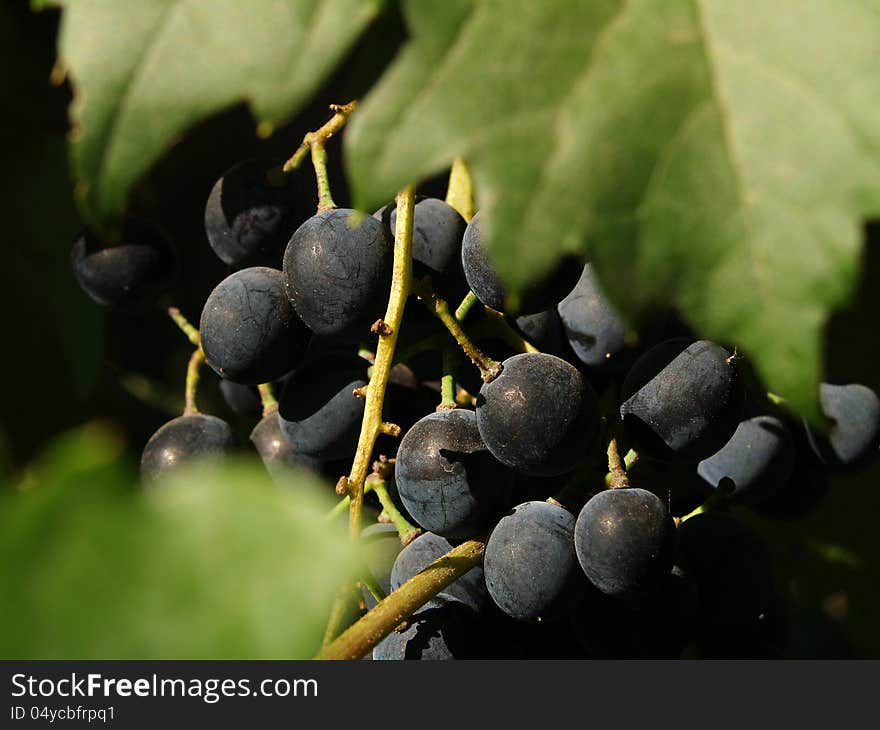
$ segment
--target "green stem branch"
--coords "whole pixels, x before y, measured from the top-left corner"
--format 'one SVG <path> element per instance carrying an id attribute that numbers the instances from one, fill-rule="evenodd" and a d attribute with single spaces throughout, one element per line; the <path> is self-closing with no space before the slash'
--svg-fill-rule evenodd
<path id="1" fill-rule="evenodd" d="M 455 354 L 448 346 L 442 350 L 441 403 L 436 408 L 437 411 L 450 410 L 457 407 L 454 377 Z"/>
<path id="2" fill-rule="evenodd" d="M 453 163 L 450 173 L 447 191 L 446 203 L 452 207 L 468 222 L 472 219 L 474 212 L 474 201 L 472 180 L 466 165 L 462 158 L 457 158 Z"/>
<path id="3" fill-rule="evenodd" d="M 365 484 L 376 439 L 380 432 L 385 391 L 394 356 L 395 348 L 412 279 L 412 244 L 414 197 L 414 188 L 410 185 L 397 196 L 397 214 L 391 289 L 383 327 L 379 328 L 379 338 L 372 375 L 365 396 L 365 409 L 357 449 L 348 481 L 349 493 L 352 499 L 350 510 L 350 538 L 355 541 L 359 536 Z"/>
<path id="4" fill-rule="evenodd" d="M 347 512 L 349 508 L 351 500 L 350 496 L 346 495 L 326 514 L 326 519 L 330 521 Z M 364 493 L 366 494 L 372 491 L 373 486 L 368 480 L 365 484 Z"/>
<path id="5" fill-rule="evenodd" d="M 169 306 L 168 313 L 173 321 L 195 347 L 200 347 L 200 332 L 184 317 L 178 308 Z"/>
<path id="6" fill-rule="evenodd" d="M 271 383 L 264 383 L 257 386 L 261 400 L 263 411 L 263 416 L 266 416 L 278 410 L 279 404 L 273 393 L 273 387 Z"/>
<path id="7" fill-rule="evenodd" d="M 341 105 L 331 105 L 329 109 L 335 113 L 328 122 L 318 129 L 305 135 L 302 142 L 297 150 L 283 165 L 283 172 L 288 173 L 300 166 L 304 160 L 306 155 L 311 151 L 314 145 L 324 146 L 329 139 L 342 130 L 350 116 L 357 107 L 357 101 L 352 101 L 347 104 Z"/>
<path id="8" fill-rule="evenodd" d="M 205 355 L 200 345 L 192 354 L 188 362 L 185 387 L 185 406 L 183 415 L 195 415 L 199 413 L 196 401 L 197 390 L 200 377 L 200 367 L 205 361 Z"/>
<path id="9" fill-rule="evenodd" d="M 629 488 L 629 483 L 628 478 L 619 454 L 616 436 L 612 436 L 609 440 L 607 449 L 608 463 L 608 467 L 610 478 L 610 489 Z"/>
<path id="10" fill-rule="evenodd" d="M 471 540 L 456 547 L 405 583 L 333 641 L 323 647 L 317 658 L 333 660 L 354 660 L 362 657 L 399 625 L 411 616 L 428 600 L 481 562 L 485 547 L 484 540 Z"/>
<path id="11" fill-rule="evenodd" d="M 471 310 L 479 301 L 476 296 L 471 290 L 470 290 L 456 309 L 454 315 L 459 322 L 463 322 Z"/>
<path id="12" fill-rule="evenodd" d="M 327 210 L 331 210 L 337 207 L 332 197 L 327 166 L 327 155 L 324 146 L 315 144 L 312 148 L 311 157 L 316 177 L 318 196 L 318 206 L 317 210 L 319 213 Z"/>
<path id="13" fill-rule="evenodd" d="M 401 542 L 404 546 L 408 544 L 420 534 L 421 530 L 410 523 L 398 509 L 389 492 L 386 481 L 378 473 L 373 473 L 368 477 L 367 482 L 372 488 L 379 500 L 385 514 L 397 530 Z"/>
<path id="14" fill-rule="evenodd" d="M 327 167 L 326 143 L 343 128 L 352 112 L 357 108 L 356 100 L 344 105 L 331 105 L 331 110 L 334 114 L 330 120 L 317 130 L 306 134 L 300 146 L 291 158 L 285 163 L 281 171 L 288 173 L 299 166 L 303 161 L 306 154 L 310 154 L 316 177 L 319 198 L 318 207 L 318 213 L 336 208 L 331 192 Z"/>
<path id="15" fill-rule="evenodd" d="M 364 570 L 360 581 L 367 589 L 376 601 L 380 602 L 386 598 L 386 595 L 384 591 L 370 572 L 369 569 Z"/>
<path id="16" fill-rule="evenodd" d="M 379 337 L 371 378 L 364 393 L 365 407 L 357 448 L 349 476 L 343 479 L 350 498 L 349 509 L 349 536 L 353 543 L 359 539 L 366 479 L 369 471 L 372 454 L 383 423 L 382 415 L 385 393 L 405 306 L 412 280 L 412 240 L 415 197 L 414 186 L 409 186 L 399 193 L 396 199 L 397 211 L 391 290 L 385 316 L 380 326 L 373 325 Z M 343 588 L 334 604 L 325 634 L 325 644 L 336 634 L 345 614 L 345 604 L 349 599 L 350 591 Z"/>
<path id="17" fill-rule="evenodd" d="M 459 322 L 451 312 L 447 302 L 434 293 L 427 278 L 422 280 L 413 282 L 413 292 L 421 299 L 424 304 L 444 325 L 459 345 L 462 350 L 480 371 L 482 379 L 486 382 L 490 382 L 499 376 L 502 369 L 502 365 L 484 354 L 463 330 Z"/>

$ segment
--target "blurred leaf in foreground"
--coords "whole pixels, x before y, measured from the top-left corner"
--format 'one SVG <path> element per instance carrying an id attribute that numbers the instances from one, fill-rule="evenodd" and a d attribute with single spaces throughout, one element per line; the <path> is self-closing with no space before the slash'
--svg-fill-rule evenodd
<path id="1" fill-rule="evenodd" d="M 307 658 L 317 650 L 334 590 L 350 573 L 351 561 L 345 533 L 321 519 L 327 508 L 313 479 L 303 474 L 292 475 L 290 485 L 275 485 L 258 462 L 244 461 L 199 465 L 149 488 L 140 487 L 120 458 L 113 437 L 98 427 L 88 427 L 58 440 L 26 477 L 19 490 L 7 490 L 0 503 L 0 581 L 5 593 L 0 609 L 0 655 L 4 658 L 75 659 L 104 658 Z"/>

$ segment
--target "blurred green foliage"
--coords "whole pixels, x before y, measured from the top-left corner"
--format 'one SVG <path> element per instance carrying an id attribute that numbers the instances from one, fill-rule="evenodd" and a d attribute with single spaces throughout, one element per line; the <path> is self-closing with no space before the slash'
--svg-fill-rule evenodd
<path id="1" fill-rule="evenodd" d="M 0 583 L 5 586 L 0 611 L 0 655 L 4 658 L 96 659 L 101 658 L 309 658 L 317 651 L 332 599 L 341 581 L 352 578 L 353 559 L 344 526 L 323 519 L 333 502 L 307 474 L 291 474 L 285 483 L 274 483 L 259 460 L 205 464 L 178 472 L 169 480 L 143 488 L 122 461 L 119 437 L 97 425 L 71 433 L 54 444 L 26 473 L 17 490 L 8 490 L 0 500 Z"/>

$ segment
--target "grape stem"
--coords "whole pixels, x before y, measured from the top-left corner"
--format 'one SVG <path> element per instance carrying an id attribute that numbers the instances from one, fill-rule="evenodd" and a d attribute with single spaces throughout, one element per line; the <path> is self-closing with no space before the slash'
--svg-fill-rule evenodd
<path id="1" fill-rule="evenodd" d="M 370 466 L 370 461 L 383 420 L 382 415 L 385 392 L 392 364 L 399 331 L 412 280 L 412 241 L 415 192 L 413 186 L 408 186 L 396 196 L 397 211 L 391 291 L 383 323 L 388 326 L 381 329 L 371 376 L 364 395 L 365 407 L 357 448 L 349 476 L 342 479 L 350 497 L 349 510 L 349 537 L 353 542 L 359 539 L 366 479 Z M 337 632 L 345 613 L 345 608 L 350 592 L 346 586 L 339 594 L 332 610 L 325 635 L 325 645 Z"/>
<path id="2" fill-rule="evenodd" d="M 348 511 L 351 500 L 350 496 L 346 495 L 326 514 L 325 518 L 329 521 L 334 519 L 344 513 Z M 372 484 L 366 481 L 364 492 L 365 494 L 372 491 Z"/>
<path id="3" fill-rule="evenodd" d="M 200 346 L 195 349 L 190 358 L 188 363 L 185 386 L 185 406 L 183 414 L 185 416 L 195 415 L 199 413 L 196 401 L 197 388 L 200 377 L 200 367 L 205 361 L 205 355 L 203 350 Z"/>
<path id="4" fill-rule="evenodd" d="M 452 207 L 468 222 L 474 217 L 474 201 L 472 180 L 468 169 L 462 158 L 456 158 L 453 163 L 450 174 L 445 202 Z"/>
<path id="5" fill-rule="evenodd" d="M 414 187 L 408 186 L 397 197 L 397 215 L 391 290 L 387 309 L 383 321 L 388 327 L 380 333 L 373 370 L 365 396 L 365 409 L 357 449 L 348 481 L 348 491 L 352 499 L 350 509 L 350 538 L 357 540 L 360 530 L 364 488 L 376 439 L 381 429 L 384 398 L 389 374 L 392 366 L 397 339 L 412 278 L 412 244 L 414 197 Z"/>
<path id="6" fill-rule="evenodd" d="M 168 313 L 173 321 L 195 347 L 199 347 L 201 343 L 199 330 L 194 327 L 176 307 L 168 307 Z"/>
<path id="7" fill-rule="evenodd" d="M 716 509 L 721 506 L 726 504 L 728 499 L 735 489 L 735 486 L 732 480 L 724 478 L 705 501 L 691 512 L 683 516 L 678 521 L 678 525 L 689 519 L 702 513 Z"/>
<path id="8" fill-rule="evenodd" d="M 402 545 L 406 546 L 421 534 L 422 530 L 411 524 L 398 509 L 391 496 L 388 489 L 386 479 L 378 473 L 374 472 L 367 478 L 365 486 L 369 484 L 377 496 L 383 509 L 384 514 L 388 517 L 397 530 Z"/>
<path id="9" fill-rule="evenodd" d="M 609 476 L 610 474 L 610 489 L 629 488 L 629 483 L 628 478 L 620 457 L 618 450 L 617 438 L 613 435 L 609 440 L 607 449 Z"/>
<path id="10" fill-rule="evenodd" d="M 447 347 L 442 350 L 441 403 L 436 408 L 437 412 L 456 408 L 454 376 L 453 372 L 455 363 L 455 353 L 451 348 Z"/>
<path id="11" fill-rule="evenodd" d="M 631 448 L 623 458 L 623 465 L 625 470 L 629 471 L 632 466 L 638 461 L 638 453 Z M 610 488 L 612 481 L 612 475 L 609 471 L 605 476 L 606 487 Z"/>
<path id="12" fill-rule="evenodd" d="M 190 357 L 187 367 L 185 386 L 185 402 L 183 416 L 195 415 L 200 412 L 196 403 L 196 397 L 200 374 L 200 367 L 205 361 L 205 354 L 201 346 L 199 330 L 194 327 L 176 307 L 169 307 L 167 311 L 172 320 L 196 348 Z"/>
<path id="13" fill-rule="evenodd" d="M 279 404 L 273 393 L 273 387 L 271 383 L 264 383 L 257 386 L 261 401 L 263 410 L 262 412 L 264 417 L 278 411 Z"/>
<path id="14" fill-rule="evenodd" d="M 410 617 L 427 601 L 481 562 L 486 546 L 484 540 L 470 540 L 457 546 L 399 587 L 337 638 L 323 647 L 317 658 L 329 660 L 353 660 L 361 658 L 399 625 Z"/>
<path id="15" fill-rule="evenodd" d="M 380 429 L 379 431 L 381 434 L 396 438 L 400 437 L 402 430 L 400 426 L 394 423 L 388 422 L 382 422 L 380 425 Z"/>
<path id="16" fill-rule="evenodd" d="M 459 322 L 463 322 L 471 310 L 479 301 L 476 296 L 471 290 L 470 290 L 456 309 L 454 315 Z"/>
<path id="17" fill-rule="evenodd" d="M 321 652 L 331 644 L 338 633 L 339 627 L 345 619 L 349 606 L 360 602 L 361 596 L 356 583 L 347 581 L 340 587 L 336 598 L 333 604 L 323 638 L 322 637 Z"/>
<path id="18" fill-rule="evenodd" d="M 327 169 L 326 143 L 343 128 L 350 116 L 357 107 L 357 101 L 352 101 L 347 104 L 330 106 L 330 110 L 334 113 L 330 120 L 317 130 L 307 133 L 296 152 L 283 164 L 282 171 L 288 173 L 300 166 L 305 158 L 306 154 L 310 154 L 316 177 L 319 197 L 318 212 L 333 209 L 337 207 L 332 197 Z"/>
<path id="19" fill-rule="evenodd" d="M 386 598 L 386 594 L 378 583 L 369 571 L 370 570 L 365 570 L 361 579 L 361 582 L 367 589 L 376 601 L 380 602 Z"/>
<path id="20" fill-rule="evenodd" d="M 466 334 L 458 321 L 449 309 L 448 303 L 433 291 L 430 284 L 430 277 L 413 282 L 413 292 L 421 299 L 424 304 L 444 325 L 459 345 L 462 350 L 480 371 L 483 381 L 489 383 L 500 375 L 502 370 L 502 365 L 484 354 Z"/>

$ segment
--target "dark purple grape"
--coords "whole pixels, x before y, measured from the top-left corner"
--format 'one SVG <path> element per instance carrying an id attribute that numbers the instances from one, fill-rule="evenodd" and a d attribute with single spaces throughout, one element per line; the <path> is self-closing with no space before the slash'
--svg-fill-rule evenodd
<path id="1" fill-rule="evenodd" d="M 438 595 L 427 602 L 409 619 L 407 628 L 401 632 L 394 631 L 373 648 L 373 660 L 447 660 L 477 658 L 480 654 L 481 639 L 479 633 L 478 615 L 465 604 L 449 596 Z"/>
<path id="2" fill-rule="evenodd" d="M 212 188 L 204 212 L 205 229 L 210 246 L 219 258 L 228 265 L 236 268 L 263 265 L 276 267 L 280 265 L 282 251 L 296 227 L 315 210 L 310 201 L 304 201 L 295 176 L 282 174 L 280 164 L 272 160 L 252 159 L 237 164 L 225 172 Z"/>
<path id="3" fill-rule="evenodd" d="M 498 522 L 487 541 L 484 560 L 484 572 L 487 589 L 495 604 L 509 616 L 521 621 L 536 622 L 557 618 L 570 601 L 576 598 L 578 587 L 584 585 L 578 569 L 573 540 L 575 519 L 567 510 L 546 502 L 528 502 L 518 506 Z"/>
<path id="4" fill-rule="evenodd" d="M 249 439 L 256 449 L 265 465 L 270 472 L 278 470 L 301 468 L 319 474 L 322 469 L 322 462 L 318 459 L 297 450 L 294 444 L 289 441 L 282 432 L 277 411 L 273 411 L 264 416 L 252 430 Z"/>
<path id="5" fill-rule="evenodd" d="M 590 264 L 585 264 L 580 278 L 572 291 L 560 302 L 557 308 L 570 346 L 580 361 L 586 366 L 597 367 L 613 364 L 626 347 L 624 324 L 617 313 L 604 296 Z"/>
<path id="6" fill-rule="evenodd" d="M 697 472 L 711 487 L 718 488 L 724 480 L 731 480 L 734 490 L 728 495 L 731 500 L 746 503 L 755 503 L 766 499 L 782 489 L 791 475 L 794 463 L 794 445 L 791 437 L 782 421 L 770 415 L 761 415 L 741 421 L 730 440 L 718 452 L 697 464 Z"/>
<path id="7" fill-rule="evenodd" d="M 597 494 L 588 501 L 579 514 L 574 533 L 574 541 L 578 559 L 584 572 L 594 586 L 604 594 L 618 598 L 627 598 L 644 594 L 653 590 L 670 571 L 674 555 L 675 525 L 666 505 L 653 493 L 637 488 L 608 489 Z"/>
<path id="8" fill-rule="evenodd" d="M 817 456 L 825 466 L 839 472 L 856 469 L 870 463 L 876 459 L 880 442 L 880 400 L 874 390 L 860 384 L 836 385 L 822 382 L 820 386 L 820 403 L 823 415 L 831 421 L 827 432 L 807 427 L 807 434 L 810 445 Z"/>
<path id="9" fill-rule="evenodd" d="M 570 471 L 582 461 L 598 432 L 599 414 L 595 393 L 577 369 L 560 358 L 542 353 L 523 353 L 504 360 L 501 375 L 481 387 L 477 408 L 477 422 L 480 433 L 488 448 L 499 461 L 513 469 L 537 476 L 550 476 Z"/>
<path id="10" fill-rule="evenodd" d="M 555 268 L 537 282 L 527 287 L 519 294 L 513 295 L 507 290 L 485 248 L 482 230 L 482 213 L 478 212 L 466 227 L 462 242 L 462 265 L 468 285 L 481 303 L 494 309 L 512 314 L 533 314 L 556 306 L 562 297 L 574 287 L 582 271 L 582 265 L 570 257 L 563 258 Z"/>
<path id="11" fill-rule="evenodd" d="M 423 198 L 414 205 L 412 249 L 413 275 L 418 278 L 430 276 L 434 290 L 454 306 L 464 297 L 468 290 L 461 264 L 461 254 L 462 238 L 467 224 L 460 214 L 450 205 L 436 198 Z M 373 216 L 385 223 L 393 239 L 395 234 L 397 218 L 396 205 L 392 203 L 377 211 Z"/>
<path id="12" fill-rule="evenodd" d="M 386 227 L 374 218 L 350 209 L 333 209 L 319 213 L 303 223 L 292 236 L 285 252 L 283 269 L 286 291 L 297 313 L 311 330 L 321 336 L 336 335 L 360 326 L 367 327 L 384 314 L 389 292 L 392 262 L 393 241 Z"/>
<path id="13" fill-rule="evenodd" d="M 542 352 L 558 356 L 569 361 L 571 353 L 567 343 L 563 326 L 556 308 L 552 308 L 533 314 L 516 316 L 514 323 L 525 339 Z"/>
<path id="14" fill-rule="evenodd" d="M 233 413 L 242 416 L 259 417 L 262 413 L 262 401 L 256 385 L 245 385 L 221 378 L 219 388 L 224 401 Z"/>
<path id="15" fill-rule="evenodd" d="M 423 529 L 452 539 L 466 539 L 485 529 L 508 505 L 511 475 L 491 454 L 480 436 L 474 412 L 461 409 L 452 409 L 429 414 L 417 422 L 404 436 L 397 453 L 395 476 L 399 496 L 406 510 Z"/>
<path id="16" fill-rule="evenodd" d="M 206 458 L 220 457 L 232 451 L 235 446 L 235 439 L 231 428 L 225 421 L 213 416 L 201 414 L 179 416 L 160 427 L 147 442 L 142 454 L 140 468 L 142 479 L 153 480 L 165 475 L 183 464 Z"/>
<path id="17" fill-rule="evenodd" d="M 123 222 L 118 242 L 108 242 L 90 228 L 83 228 L 75 238 L 71 253 L 71 263 L 75 277 L 80 286 L 91 299 L 101 305 L 121 309 L 138 309 L 151 304 L 170 287 L 176 277 L 178 265 L 176 252 L 166 235 L 152 222 L 130 216 Z"/>
<path id="18" fill-rule="evenodd" d="M 202 312 L 200 325 L 201 343 L 209 366 L 222 377 L 239 383 L 252 385 L 274 381 L 287 373 L 297 365 L 305 352 L 310 335 L 297 316 L 285 294 L 281 272 L 267 267 L 253 267 L 236 272 L 225 279 L 210 293 Z"/>
<path id="19" fill-rule="evenodd" d="M 622 388 L 620 413 L 629 437 L 639 451 L 663 460 L 698 461 L 714 454 L 731 438 L 739 422 L 743 404 L 743 385 L 733 357 L 726 349 L 707 341 L 692 342 L 685 338 L 668 341 L 654 347 L 637 360 L 625 378 Z"/>

